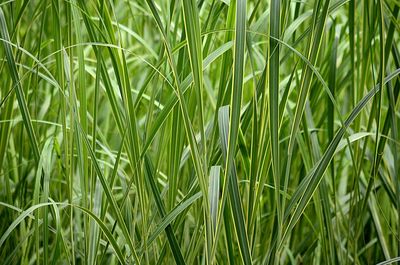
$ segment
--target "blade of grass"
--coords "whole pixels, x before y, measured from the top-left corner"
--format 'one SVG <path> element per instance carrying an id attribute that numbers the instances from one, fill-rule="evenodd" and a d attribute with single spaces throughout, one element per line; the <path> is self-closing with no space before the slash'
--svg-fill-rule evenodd
<path id="1" fill-rule="evenodd" d="M 275 204 L 277 216 L 277 239 L 279 242 L 281 235 L 282 217 L 283 211 L 281 208 L 281 201 L 279 192 L 280 188 L 280 180 L 279 133 L 279 70 L 280 66 L 279 59 L 279 43 L 273 38 L 280 39 L 280 0 L 271 0 L 270 5 L 270 35 L 271 37 L 269 45 L 269 63 L 268 67 L 269 71 L 269 78 L 268 82 L 269 86 L 269 124 L 272 160 L 272 169 L 275 188 Z M 279 261 L 279 252 L 276 257 Z M 274 254 L 273 258 L 275 258 Z"/>
<path id="2" fill-rule="evenodd" d="M 234 159 L 228 173 L 224 173 L 227 178 L 225 178 L 222 197 L 221 202 L 222 209 L 224 209 L 224 189 L 228 188 L 227 189 L 229 193 L 230 205 L 232 212 L 235 225 L 236 233 L 238 240 L 241 257 L 244 264 L 252 264 L 251 254 L 250 251 L 244 217 L 243 208 L 239 192 L 236 168 Z M 221 147 L 225 162 L 226 162 L 228 153 L 228 149 L 229 133 L 227 133 L 231 131 L 229 127 L 230 122 L 229 115 L 229 106 L 225 106 L 220 108 L 219 113 L 219 123 L 221 142 Z M 225 187 L 226 184 L 229 187 Z"/>

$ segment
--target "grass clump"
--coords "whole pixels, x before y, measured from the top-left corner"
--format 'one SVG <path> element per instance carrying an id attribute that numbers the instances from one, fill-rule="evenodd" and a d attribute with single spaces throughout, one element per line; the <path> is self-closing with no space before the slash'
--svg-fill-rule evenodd
<path id="1" fill-rule="evenodd" d="M 399 1 L 394 0 L 322 0 L 300 1 L 258 0 L 183 0 L 97 1 L 14 0 L 0 2 L 0 259 L 2 264 L 357 264 L 393 264 L 400 261 L 400 180 L 399 99 L 400 81 Z"/>

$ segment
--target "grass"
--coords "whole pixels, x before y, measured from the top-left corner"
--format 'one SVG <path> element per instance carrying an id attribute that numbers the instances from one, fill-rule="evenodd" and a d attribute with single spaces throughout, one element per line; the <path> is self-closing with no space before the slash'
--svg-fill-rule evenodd
<path id="1" fill-rule="evenodd" d="M 400 263 L 400 141 L 399 137 L 400 45 L 399 0 L 322 0 L 300 1 L 256 0 L 182 0 L 98 1 L 13 0 L 0 2 L 0 259 L 2 264 L 382 264 Z"/>

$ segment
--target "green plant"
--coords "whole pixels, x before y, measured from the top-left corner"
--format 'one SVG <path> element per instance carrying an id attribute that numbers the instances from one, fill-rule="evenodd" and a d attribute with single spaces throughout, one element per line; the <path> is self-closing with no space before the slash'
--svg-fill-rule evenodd
<path id="1" fill-rule="evenodd" d="M 400 261 L 400 144 L 399 135 L 400 45 L 399 0 L 323 0 L 301 1 L 257 0 L 174 0 L 104 1 L 12 0 L 0 2 L 0 259 L 2 264 L 228 264 L 377 264 L 390 264 Z"/>

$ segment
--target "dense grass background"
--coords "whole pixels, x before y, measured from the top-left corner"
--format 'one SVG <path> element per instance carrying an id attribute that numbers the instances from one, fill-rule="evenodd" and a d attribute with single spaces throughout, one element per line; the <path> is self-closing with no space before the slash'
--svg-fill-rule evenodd
<path id="1" fill-rule="evenodd" d="M 372 264 L 398 262 L 400 254 L 400 110 L 399 103 L 400 43 L 399 0 L 327 0 L 293 1 L 265 0 L 125 0 L 115 1 L 93 0 L 2 0 L 0 8 L 0 264 L 232 264 Z"/>

